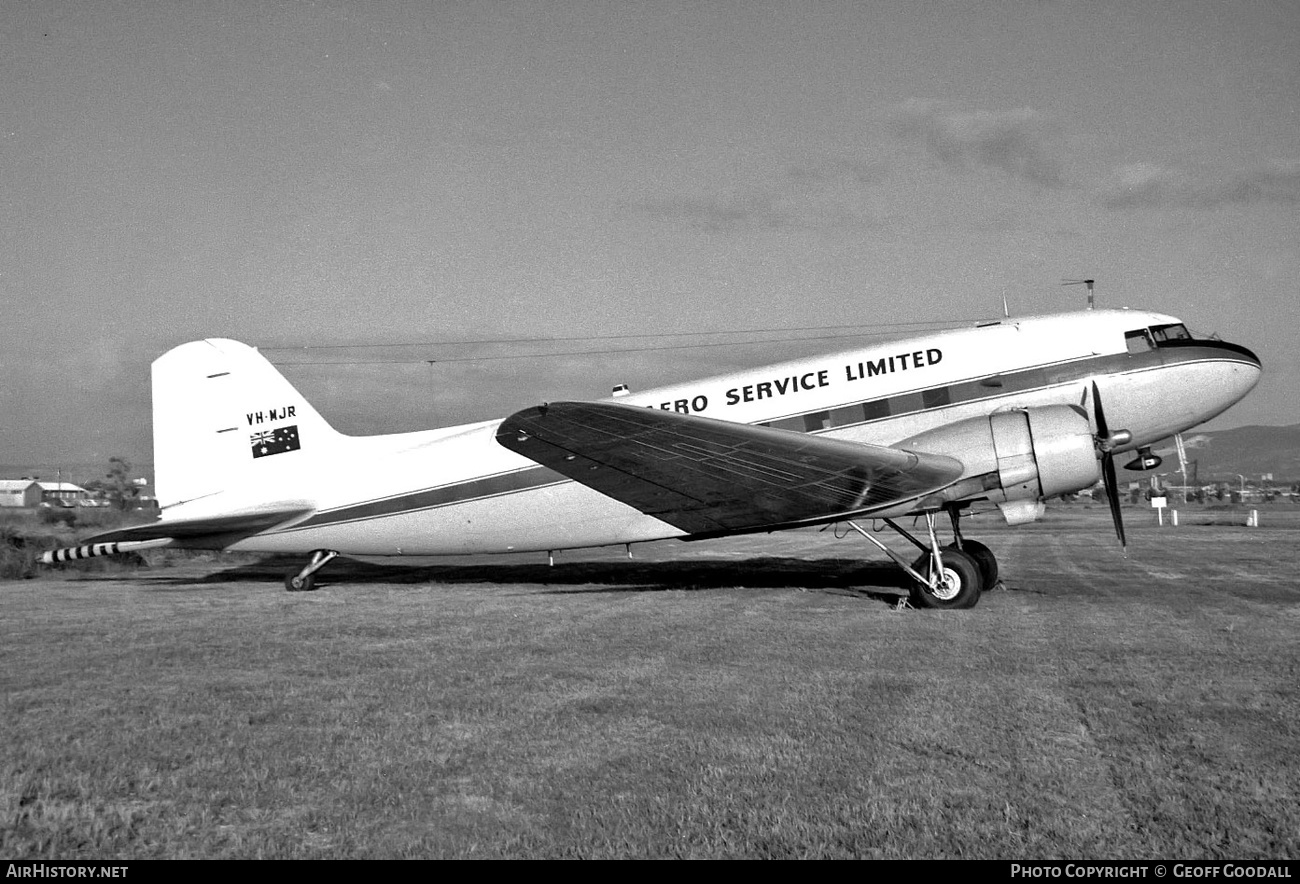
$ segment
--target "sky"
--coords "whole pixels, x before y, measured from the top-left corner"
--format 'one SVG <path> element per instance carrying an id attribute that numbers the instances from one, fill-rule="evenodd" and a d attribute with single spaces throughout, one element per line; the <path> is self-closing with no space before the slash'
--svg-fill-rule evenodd
<path id="1" fill-rule="evenodd" d="M 1300 4 L 1286 0 L 1131 2 L 762 2 L 417 2 L 306 0 L 0 2 L 0 464 L 95 463 L 123 455 L 145 473 L 151 461 L 149 363 L 186 340 L 227 336 L 259 347 L 340 431 L 357 434 L 406 431 L 492 418 L 544 400 L 603 397 L 620 381 L 638 389 L 876 339 L 834 331 L 749 334 L 750 346 L 709 347 L 734 330 L 838 329 L 877 336 L 1001 315 L 1004 297 L 1014 316 L 1083 307 L 1084 291 L 1062 280 L 1094 277 L 1099 306 L 1158 309 L 1258 352 L 1266 370 L 1259 388 L 1210 427 L 1300 423 L 1296 342 L 1300 280 Z"/>

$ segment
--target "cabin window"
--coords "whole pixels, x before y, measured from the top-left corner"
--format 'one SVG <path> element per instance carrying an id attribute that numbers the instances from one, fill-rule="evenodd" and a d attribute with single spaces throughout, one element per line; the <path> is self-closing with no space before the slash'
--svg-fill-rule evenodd
<path id="1" fill-rule="evenodd" d="M 922 392 L 922 397 L 923 407 L 927 409 L 941 407 L 950 404 L 951 400 L 950 390 L 945 387 L 933 389 Z"/>
<path id="2" fill-rule="evenodd" d="M 805 428 L 808 431 L 816 431 L 828 428 L 830 424 L 830 419 L 829 412 L 825 411 L 819 411 L 804 416 Z"/>
<path id="3" fill-rule="evenodd" d="M 999 379 L 996 385 L 986 383 L 987 378 L 977 381 L 968 381 L 953 385 L 948 388 L 951 401 L 957 403 L 974 401 L 998 394 L 1002 383 Z"/>
<path id="4" fill-rule="evenodd" d="M 891 414 L 889 401 L 885 399 L 873 401 L 864 403 L 862 407 L 865 420 L 872 420 L 887 417 Z"/>
<path id="5" fill-rule="evenodd" d="M 906 414 L 920 411 L 924 408 L 920 393 L 908 393 L 897 396 L 891 398 L 890 403 L 891 413 L 896 414 Z"/>
<path id="6" fill-rule="evenodd" d="M 1141 353 L 1154 349 L 1148 333 L 1147 329 L 1137 329 L 1125 333 L 1126 348 L 1128 353 L 1133 354 Z"/>
<path id="7" fill-rule="evenodd" d="M 862 421 L 864 410 L 862 405 L 854 405 L 833 409 L 830 413 L 830 424 L 833 428 L 857 423 Z"/>
<path id="8" fill-rule="evenodd" d="M 770 422 L 769 426 L 779 429 L 802 432 L 806 429 L 803 416 L 795 416 Z"/>

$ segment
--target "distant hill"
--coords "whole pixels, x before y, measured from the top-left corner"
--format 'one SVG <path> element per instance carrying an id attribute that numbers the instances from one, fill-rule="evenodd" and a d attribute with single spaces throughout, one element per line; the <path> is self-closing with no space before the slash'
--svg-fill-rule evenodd
<path id="1" fill-rule="evenodd" d="M 1183 435 L 1188 462 L 1197 461 L 1199 482 L 1237 480 L 1238 474 L 1257 481 L 1263 473 L 1272 473 L 1276 484 L 1287 484 L 1300 480 L 1300 424 L 1286 426 L 1249 426 L 1217 431 L 1193 431 Z M 1166 460 L 1157 473 L 1178 469 L 1177 453 L 1172 439 L 1166 439 L 1152 448 Z M 1120 470 L 1130 479 L 1138 479 L 1148 474 Z"/>

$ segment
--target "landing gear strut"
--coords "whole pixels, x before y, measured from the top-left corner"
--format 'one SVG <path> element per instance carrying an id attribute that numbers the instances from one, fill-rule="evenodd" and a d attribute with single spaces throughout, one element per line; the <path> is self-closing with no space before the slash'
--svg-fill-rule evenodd
<path id="1" fill-rule="evenodd" d="M 291 571 L 286 575 L 285 585 L 288 592 L 309 592 L 313 590 L 315 582 L 314 575 L 317 571 L 340 553 L 332 550 L 317 550 L 312 553 L 312 560 L 299 571 Z"/>
<path id="2" fill-rule="evenodd" d="M 995 584 L 998 576 L 997 561 L 987 547 L 977 542 L 964 540 L 960 532 L 958 511 L 955 507 L 948 510 L 953 526 L 954 542 L 941 550 L 935 529 L 935 513 L 925 513 L 929 543 L 921 541 L 890 519 L 881 520 L 887 525 L 923 552 L 912 564 L 853 521 L 847 522 L 856 532 L 883 551 L 911 577 L 913 582 L 908 598 L 914 607 L 957 609 L 973 607 L 978 601 L 982 590 Z"/>

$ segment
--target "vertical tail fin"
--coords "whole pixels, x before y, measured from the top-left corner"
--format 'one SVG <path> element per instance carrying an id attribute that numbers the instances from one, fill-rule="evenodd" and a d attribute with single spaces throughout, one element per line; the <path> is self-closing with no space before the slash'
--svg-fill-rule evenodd
<path id="1" fill-rule="evenodd" d="M 152 365 L 153 420 L 155 484 L 159 501 L 163 507 L 211 495 L 248 482 L 274 485 L 299 471 L 342 438 L 301 395 L 256 349 L 232 340 L 212 339 L 184 344 L 159 357 Z"/>

